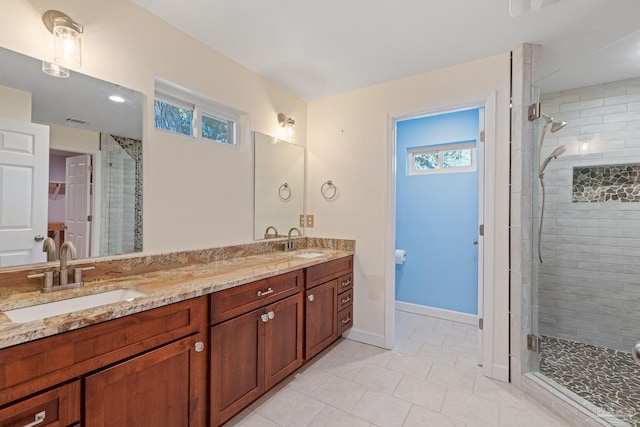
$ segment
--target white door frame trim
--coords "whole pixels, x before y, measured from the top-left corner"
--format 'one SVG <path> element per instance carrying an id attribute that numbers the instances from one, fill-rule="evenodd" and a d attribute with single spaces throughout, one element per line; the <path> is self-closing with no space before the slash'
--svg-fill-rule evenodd
<path id="1" fill-rule="evenodd" d="M 387 151 L 386 180 L 385 247 L 385 348 L 391 349 L 395 342 L 395 268 L 394 253 L 395 249 L 396 193 L 396 122 L 404 119 L 477 108 L 484 108 L 486 121 L 485 133 L 484 172 L 484 222 L 485 226 L 484 247 L 484 290 L 483 313 L 484 317 L 482 358 L 484 375 L 493 378 L 497 376 L 504 381 L 504 372 L 494 372 L 494 347 L 493 338 L 494 322 L 508 322 L 508 319 L 496 319 L 494 311 L 494 285 L 495 233 L 497 229 L 495 222 L 495 193 L 496 147 L 497 93 L 494 91 L 438 105 L 428 105 L 410 110 L 387 113 Z"/>
<path id="2" fill-rule="evenodd" d="M 100 149 L 91 149 L 52 143 L 49 148 L 52 150 L 57 150 L 80 154 L 92 155 L 92 200 L 91 204 L 92 214 L 92 223 L 90 229 L 91 237 L 90 235 L 91 243 L 90 256 L 95 257 L 100 254 L 101 218 L 101 153 Z"/>

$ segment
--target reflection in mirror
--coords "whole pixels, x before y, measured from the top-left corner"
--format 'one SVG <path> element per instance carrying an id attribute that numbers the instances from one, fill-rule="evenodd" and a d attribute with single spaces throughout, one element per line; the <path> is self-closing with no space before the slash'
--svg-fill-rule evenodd
<path id="1" fill-rule="evenodd" d="M 254 132 L 254 175 L 255 179 L 254 192 L 255 209 L 254 214 L 254 239 L 259 240 L 278 237 L 286 237 L 289 229 L 293 227 L 299 227 L 299 216 L 303 214 L 304 204 L 304 147 L 299 146 L 258 132 Z"/>
<path id="2" fill-rule="evenodd" d="M 142 113 L 143 95 L 135 91 L 71 71 L 69 77 L 64 79 L 52 77 L 43 73 L 41 61 L 0 47 L 0 267 L 22 265 L 47 261 L 47 254 L 42 251 L 46 236 L 53 238 L 58 249 L 65 240 L 73 242 L 79 258 L 120 254 L 142 250 Z"/>

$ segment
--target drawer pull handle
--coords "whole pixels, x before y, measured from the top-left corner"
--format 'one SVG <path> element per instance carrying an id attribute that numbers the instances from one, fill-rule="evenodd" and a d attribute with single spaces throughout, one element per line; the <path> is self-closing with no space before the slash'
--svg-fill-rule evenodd
<path id="1" fill-rule="evenodd" d="M 353 280 L 349 279 L 343 282 L 342 283 L 342 287 L 345 287 L 351 285 L 352 281 Z"/>
<path id="2" fill-rule="evenodd" d="M 46 417 L 46 411 L 42 411 L 35 414 L 34 421 L 30 423 L 25 425 L 24 427 L 31 427 L 35 426 L 44 422 Z"/>
<path id="3" fill-rule="evenodd" d="M 265 313 L 260 316 L 260 318 L 265 324 L 269 319 L 268 314 Z"/>
<path id="4" fill-rule="evenodd" d="M 312 302 L 313 302 L 315 298 L 313 294 L 312 294 L 308 296 L 308 300 Z"/>
<path id="5" fill-rule="evenodd" d="M 351 301 L 351 296 L 347 296 L 346 298 L 341 299 L 341 302 L 344 303 L 342 304 L 347 303 Z"/>
<path id="6" fill-rule="evenodd" d="M 200 341 L 196 342 L 194 347 L 196 352 L 202 352 L 204 349 L 204 343 Z"/>
<path id="7" fill-rule="evenodd" d="M 267 313 L 268 319 L 271 320 L 275 318 L 275 314 L 274 311 L 271 311 Z"/>
<path id="8" fill-rule="evenodd" d="M 351 317 L 350 316 L 346 317 L 348 318 L 342 319 L 341 323 L 342 321 L 342 324 L 345 324 L 351 321 Z"/>
<path id="9" fill-rule="evenodd" d="M 257 291 L 257 295 L 258 297 L 267 295 L 272 293 L 275 291 L 271 288 L 269 288 L 265 291 Z"/>

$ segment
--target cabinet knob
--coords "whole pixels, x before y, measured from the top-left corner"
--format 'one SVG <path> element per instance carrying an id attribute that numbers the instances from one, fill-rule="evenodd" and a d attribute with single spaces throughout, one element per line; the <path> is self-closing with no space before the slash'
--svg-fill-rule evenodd
<path id="1" fill-rule="evenodd" d="M 46 411 L 43 411 L 36 413 L 34 417 L 34 421 L 23 426 L 26 427 L 31 427 L 35 426 L 44 422 L 46 417 Z"/>
<path id="2" fill-rule="evenodd" d="M 313 294 L 312 294 L 308 296 L 308 300 L 312 302 L 313 302 L 315 298 Z"/>
<path id="3" fill-rule="evenodd" d="M 196 352 L 202 352 L 204 349 L 204 343 L 200 341 L 199 341 L 195 343 L 194 347 Z"/>
<path id="4" fill-rule="evenodd" d="M 268 314 L 262 314 L 260 317 L 260 318 L 265 324 L 269 319 Z"/>
<path id="5" fill-rule="evenodd" d="M 272 311 L 271 311 L 267 313 L 269 321 L 270 320 L 271 320 L 275 318 L 275 313 Z"/>

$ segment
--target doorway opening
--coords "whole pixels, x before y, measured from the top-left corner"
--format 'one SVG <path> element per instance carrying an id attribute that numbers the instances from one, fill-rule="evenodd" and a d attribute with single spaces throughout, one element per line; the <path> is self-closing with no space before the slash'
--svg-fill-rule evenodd
<path id="1" fill-rule="evenodd" d="M 396 249 L 395 283 L 396 309 L 403 311 L 468 325 L 477 325 L 482 315 L 481 297 L 483 293 L 482 266 L 482 245 L 479 230 L 483 217 L 480 201 L 483 197 L 482 161 L 484 126 L 484 108 L 473 108 L 408 118 L 396 121 L 396 219 L 395 223 Z M 472 335 L 468 340 L 471 347 L 477 346 L 478 362 L 482 362 L 482 330 L 478 330 L 477 338 Z"/>

